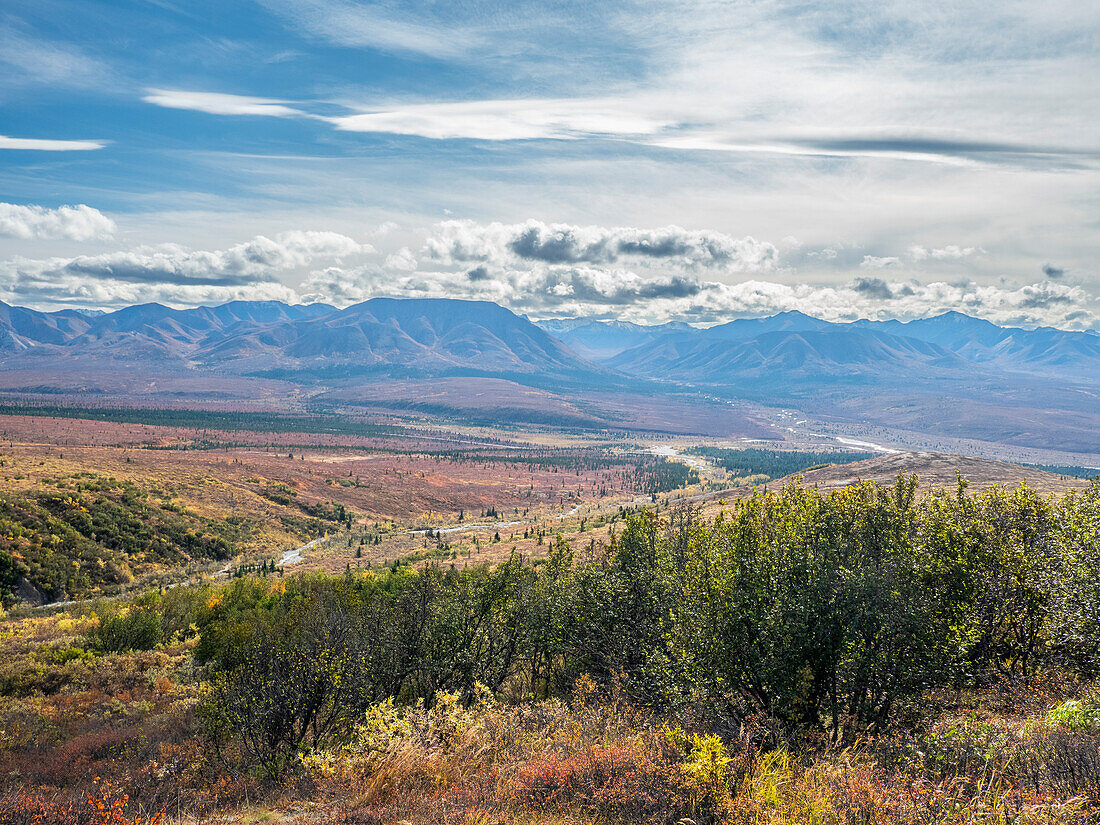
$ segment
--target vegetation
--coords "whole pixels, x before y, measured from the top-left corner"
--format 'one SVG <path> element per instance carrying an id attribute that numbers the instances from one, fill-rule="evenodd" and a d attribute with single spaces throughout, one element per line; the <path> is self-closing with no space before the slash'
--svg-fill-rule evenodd
<path id="1" fill-rule="evenodd" d="M 685 450 L 689 454 L 709 458 L 736 477 L 757 476 L 761 481 L 784 477 L 790 474 L 832 464 L 845 464 L 872 458 L 875 454 L 866 452 L 775 451 L 757 448 L 734 449 L 700 446 Z"/>
<path id="2" fill-rule="evenodd" d="M 1100 482 L 1056 500 L 1024 488 L 969 494 L 965 484 L 918 498 L 916 477 L 900 477 L 892 487 L 863 483 L 825 493 L 795 485 L 749 496 L 709 520 L 688 509 L 632 515 L 605 543 L 581 552 L 556 539 L 547 558 L 533 562 L 516 554 L 497 566 L 403 566 L 336 576 L 250 578 L 152 593 L 127 605 L 100 605 L 67 619 L 28 619 L 0 643 L 9 652 L 0 668 L 0 773 L 20 772 L 20 789 L 79 786 L 68 763 L 125 785 L 142 816 L 166 809 L 168 798 L 193 809 L 306 793 L 321 801 L 316 822 L 501 821 L 917 823 L 1086 822 L 1100 814 L 1100 707 L 1093 681 L 1100 671 Z M 90 730 L 73 713 L 75 697 L 92 695 L 79 718 L 113 713 Z"/>
<path id="3" fill-rule="evenodd" d="M 236 544 L 248 535 L 253 525 L 241 518 L 214 520 L 197 515 L 176 504 L 166 493 L 146 491 L 128 482 L 87 474 L 55 479 L 52 488 L 33 495 L 0 494 L 0 599 L 10 606 L 17 586 L 48 601 L 69 597 L 85 597 L 132 581 L 136 575 L 170 564 L 179 566 L 191 560 L 225 560 L 233 554 Z"/>
<path id="4" fill-rule="evenodd" d="M 1060 475 L 1078 478 L 1090 479 L 1100 477 L 1100 469 L 1093 467 L 1088 467 L 1069 465 L 1027 464 L 1026 466 L 1032 467 Z"/>
<path id="5" fill-rule="evenodd" d="M 303 415 L 195 409 L 175 409 L 132 407 L 92 407 L 31 404 L 11 400 L 0 403 L 0 415 L 18 415 L 78 419 L 236 432 L 279 433 L 308 433 L 386 436 L 403 435 L 409 432 L 404 427 L 371 423 L 352 417 L 329 414 Z"/>

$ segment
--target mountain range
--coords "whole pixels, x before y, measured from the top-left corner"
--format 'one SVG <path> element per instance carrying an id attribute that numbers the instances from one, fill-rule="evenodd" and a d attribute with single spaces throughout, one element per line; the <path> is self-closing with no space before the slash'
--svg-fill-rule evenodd
<path id="1" fill-rule="evenodd" d="M 25 395 L 85 392 L 95 394 L 249 398 L 378 399 L 385 384 L 390 402 L 415 401 L 444 385 L 466 403 L 507 409 L 536 406 L 554 394 L 560 404 L 598 420 L 619 420 L 640 402 L 656 405 L 663 398 L 704 399 L 719 405 L 735 399 L 812 411 L 815 415 L 956 436 L 1100 452 L 1095 434 L 1100 425 L 1100 335 L 1090 332 L 1004 327 L 953 311 L 914 321 L 829 322 L 796 312 L 736 320 L 703 329 L 676 322 L 655 326 L 575 317 L 534 322 L 491 302 L 377 298 L 349 307 L 241 301 L 182 310 L 149 303 L 99 314 L 73 310 L 44 312 L 0 303 L 0 391 Z M 614 394 L 635 394 L 601 419 L 596 407 Z M 472 381 L 496 380 L 491 390 Z"/>
<path id="2" fill-rule="evenodd" d="M 9 368 L 42 364 L 42 359 L 156 364 L 161 369 L 175 368 L 236 374 L 341 367 L 352 369 L 416 368 L 427 373 L 465 368 L 485 372 L 555 375 L 574 373 L 604 374 L 608 370 L 582 358 L 540 327 L 494 303 L 435 299 L 409 300 L 378 298 L 342 310 L 325 304 L 291 305 L 274 302 L 233 302 L 218 306 L 176 310 L 157 304 L 138 305 L 91 317 L 70 310 L 48 313 L 0 304 L 0 364 Z"/>
<path id="3" fill-rule="evenodd" d="M 574 323 L 559 319 L 541 324 L 575 349 L 623 373 L 692 384 L 727 385 L 739 379 L 768 379 L 773 383 L 804 379 L 831 378 L 946 377 L 959 373 L 1019 373 L 1043 376 L 1062 375 L 1077 380 L 1100 380 L 1100 336 L 1087 332 L 1069 332 L 1052 328 L 1025 329 L 1002 327 L 955 311 L 910 322 L 862 320 L 837 324 L 792 311 L 763 318 L 740 319 L 704 329 L 677 324 L 649 327 L 611 322 Z"/>

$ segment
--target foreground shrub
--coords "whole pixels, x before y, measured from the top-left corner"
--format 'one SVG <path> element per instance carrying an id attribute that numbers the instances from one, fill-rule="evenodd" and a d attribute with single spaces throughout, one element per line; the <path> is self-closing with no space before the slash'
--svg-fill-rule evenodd
<path id="1" fill-rule="evenodd" d="M 97 651 L 114 653 L 151 650 L 161 643 L 163 636 L 163 629 L 160 615 L 152 609 L 132 608 L 122 612 L 106 615 L 101 618 L 97 627 L 88 634 L 88 645 Z"/>
<path id="2" fill-rule="evenodd" d="M 126 795 L 107 789 L 95 794 L 86 794 L 75 799 L 56 798 L 51 800 L 39 794 L 24 792 L 0 798 L 0 825 L 103 825 L 161 825 L 164 821 L 165 813 L 158 813 L 147 817 L 139 814 L 128 815 L 129 800 Z"/>

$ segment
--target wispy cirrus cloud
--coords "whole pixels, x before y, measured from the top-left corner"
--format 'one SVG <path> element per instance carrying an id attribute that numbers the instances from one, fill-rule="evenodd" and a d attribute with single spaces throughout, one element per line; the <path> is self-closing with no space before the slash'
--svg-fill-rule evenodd
<path id="1" fill-rule="evenodd" d="M 116 83 L 114 72 L 106 63 L 91 56 L 74 44 L 54 42 L 38 37 L 9 24 L 0 26 L 0 66 L 6 66 L 8 71 L 1 73 L 0 88 L 10 86 L 45 85 L 50 87 L 89 88 L 100 88 Z"/>
<path id="2" fill-rule="evenodd" d="M 101 149 L 107 145 L 109 141 L 99 140 L 82 140 L 22 138 L 0 135 L 0 150 L 46 151 L 51 152 L 74 151 L 85 151 Z"/>
<path id="3" fill-rule="evenodd" d="M 417 54 L 435 58 L 450 58 L 466 54 L 484 43 L 486 39 L 469 28 L 436 22 L 432 15 L 403 12 L 387 3 L 355 3 L 342 0 L 261 0 L 262 4 L 288 21 L 296 30 L 341 46 L 378 49 L 382 51 Z"/>
<path id="4" fill-rule="evenodd" d="M 114 221 L 96 209 L 83 204 L 52 209 L 36 205 L 20 205 L 0 202 L 0 235 L 23 239 L 66 239 L 82 241 L 113 236 L 117 228 Z"/>
<path id="5" fill-rule="evenodd" d="M 287 105 L 288 101 L 232 94 L 196 91 L 161 89 L 148 89 L 143 101 L 161 107 L 196 111 L 214 115 L 243 116 L 291 117 L 304 116 L 304 112 Z"/>
<path id="6" fill-rule="evenodd" d="M 434 139 L 472 139 L 492 141 L 547 139 L 575 139 L 583 137 L 648 135 L 656 133 L 669 126 L 670 122 L 623 105 L 621 101 L 594 99 L 512 99 L 423 104 L 381 108 L 375 111 L 330 118 L 338 130 L 354 132 L 371 132 L 410 135 Z"/>

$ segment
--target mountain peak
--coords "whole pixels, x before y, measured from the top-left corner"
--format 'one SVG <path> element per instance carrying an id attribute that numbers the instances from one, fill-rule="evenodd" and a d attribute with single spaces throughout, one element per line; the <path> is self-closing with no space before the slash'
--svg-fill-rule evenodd
<path id="1" fill-rule="evenodd" d="M 987 320 L 968 315 L 962 312 L 955 310 L 949 310 L 937 315 L 922 320 L 926 322 L 943 322 L 961 325 L 966 325 L 979 326 L 985 328 L 998 326 Z"/>

